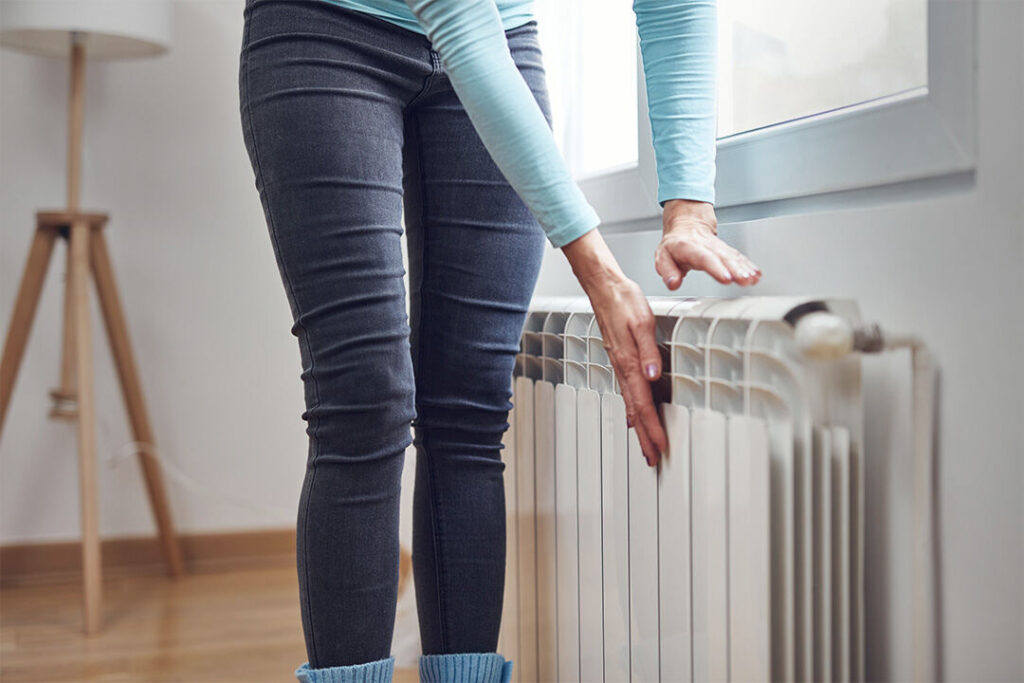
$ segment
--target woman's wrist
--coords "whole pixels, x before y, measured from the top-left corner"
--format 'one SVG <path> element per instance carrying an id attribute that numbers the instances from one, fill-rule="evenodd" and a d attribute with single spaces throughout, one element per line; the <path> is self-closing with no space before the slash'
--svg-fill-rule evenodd
<path id="1" fill-rule="evenodd" d="M 596 285 L 623 281 L 627 279 L 599 231 L 596 227 L 561 248 L 571 267 L 574 274 L 586 292 Z"/>
<path id="2" fill-rule="evenodd" d="M 700 223 L 711 227 L 712 233 L 717 234 L 717 220 L 713 205 L 708 202 L 684 199 L 670 199 L 663 205 L 663 232 L 668 233 L 678 226 L 689 225 Z"/>

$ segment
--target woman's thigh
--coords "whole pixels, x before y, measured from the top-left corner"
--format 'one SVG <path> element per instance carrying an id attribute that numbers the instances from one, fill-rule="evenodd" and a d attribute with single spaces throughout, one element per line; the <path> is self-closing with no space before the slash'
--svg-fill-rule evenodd
<path id="1" fill-rule="evenodd" d="M 239 79 L 243 133 L 294 322 L 292 333 L 299 338 L 307 402 L 307 432 L 330 450 L 326 455 L 366 459 L 392 454 L 408 436 L 394 430 L 413 418 L 413 392 L 401 248 L 403 108 L 419 89 L 431 66 L 424 41 L 383 21 L 317 0 L 247 0 Z"/>
<path id="2" fill-rule="evenodd" d="M 450 430 L 475 431 L 471 442 L 497 459 L 511 398 L 510 381 L 521 332 L 547 243 L 542 228 L 494 163 L 445 76 L 437 90 L 415 104 L 406 117 L 406 224 L 408 233 L 413 355 L 417 375 L 418 415 L 415 424 L 434 429 L 434 442 L 465 440 L 466 436 Z M 550 124 L 550 110 L 535 23 L 506 31 L 511 54 Z"/>

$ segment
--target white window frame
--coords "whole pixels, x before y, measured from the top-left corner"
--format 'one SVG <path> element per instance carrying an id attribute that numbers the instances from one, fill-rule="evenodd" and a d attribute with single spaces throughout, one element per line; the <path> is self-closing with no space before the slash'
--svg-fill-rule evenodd
<path id="1" fill-rule="evenodd" d="M 810 205 L 788 200 L 826 196 L 930 178 L 949 177 L 974 169 L 976 152 L 975 127 L 975 32 L 976 0 L 927 0 L 927 56 L 928 86 L 871 101 L 717 139 L 716 210 L 729 209 L 747 219 L 807 211 Z M 637 45 L 638 162 L 628 166 L 582 178 L 577 182 L 606 225 L 642 221 L 662 215 L 657 200 L 657 178 L 639 41 Z"/>

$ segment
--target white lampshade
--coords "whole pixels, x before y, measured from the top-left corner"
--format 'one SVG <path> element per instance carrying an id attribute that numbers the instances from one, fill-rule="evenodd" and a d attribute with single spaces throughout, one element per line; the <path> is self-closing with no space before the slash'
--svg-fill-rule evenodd
<path id="1" fill-rule="evenodd" d="M 166 51 L 170 47 L 172 19 L 170 3 L 166 0 L 0 0 L 0 46 L 44 56 L 68 57 L 71 43 L 70 32 L 80 32 L 86 59 L 113 59 L 155 56 Z"/>

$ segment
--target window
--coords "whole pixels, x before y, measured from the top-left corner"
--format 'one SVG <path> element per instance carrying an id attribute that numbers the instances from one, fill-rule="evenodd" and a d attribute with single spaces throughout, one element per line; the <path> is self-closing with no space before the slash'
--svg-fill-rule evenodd
<path id="1" fill-rule="evenodd" d="M 719 95 L 718 137 L 723 137 L 907 92 L 927 86 L 926 16 L 927 0 L 832 0 L 812 3 L 807 0 L 720 0 L 718 7 L 719 37 Z"/>
<path id="2" fill-rule="evenodd" d="M 798 200 L 962 172 L 973 168 L 973 1 L 929 0 L 772 0 L 718 0 L 719 44 L 719 82 L 717 207 L 759 207 L 746 217 L 802 210 Z M 638 43 L 630 0 L 535 0 L 554 118 L 556 139 L 576 179 L 607 225 L 658 216 L 656 177 Z"/>
<path id="3" fill-rule="evenodd" d="M 591 177 L 607 171 L 635 166 L 637 162 L 637 64 L 635 18 L 629 0 L 539 0 L 535 6 L 551 101 L 555 135 L 567 164 L 577 179 Z"/>

